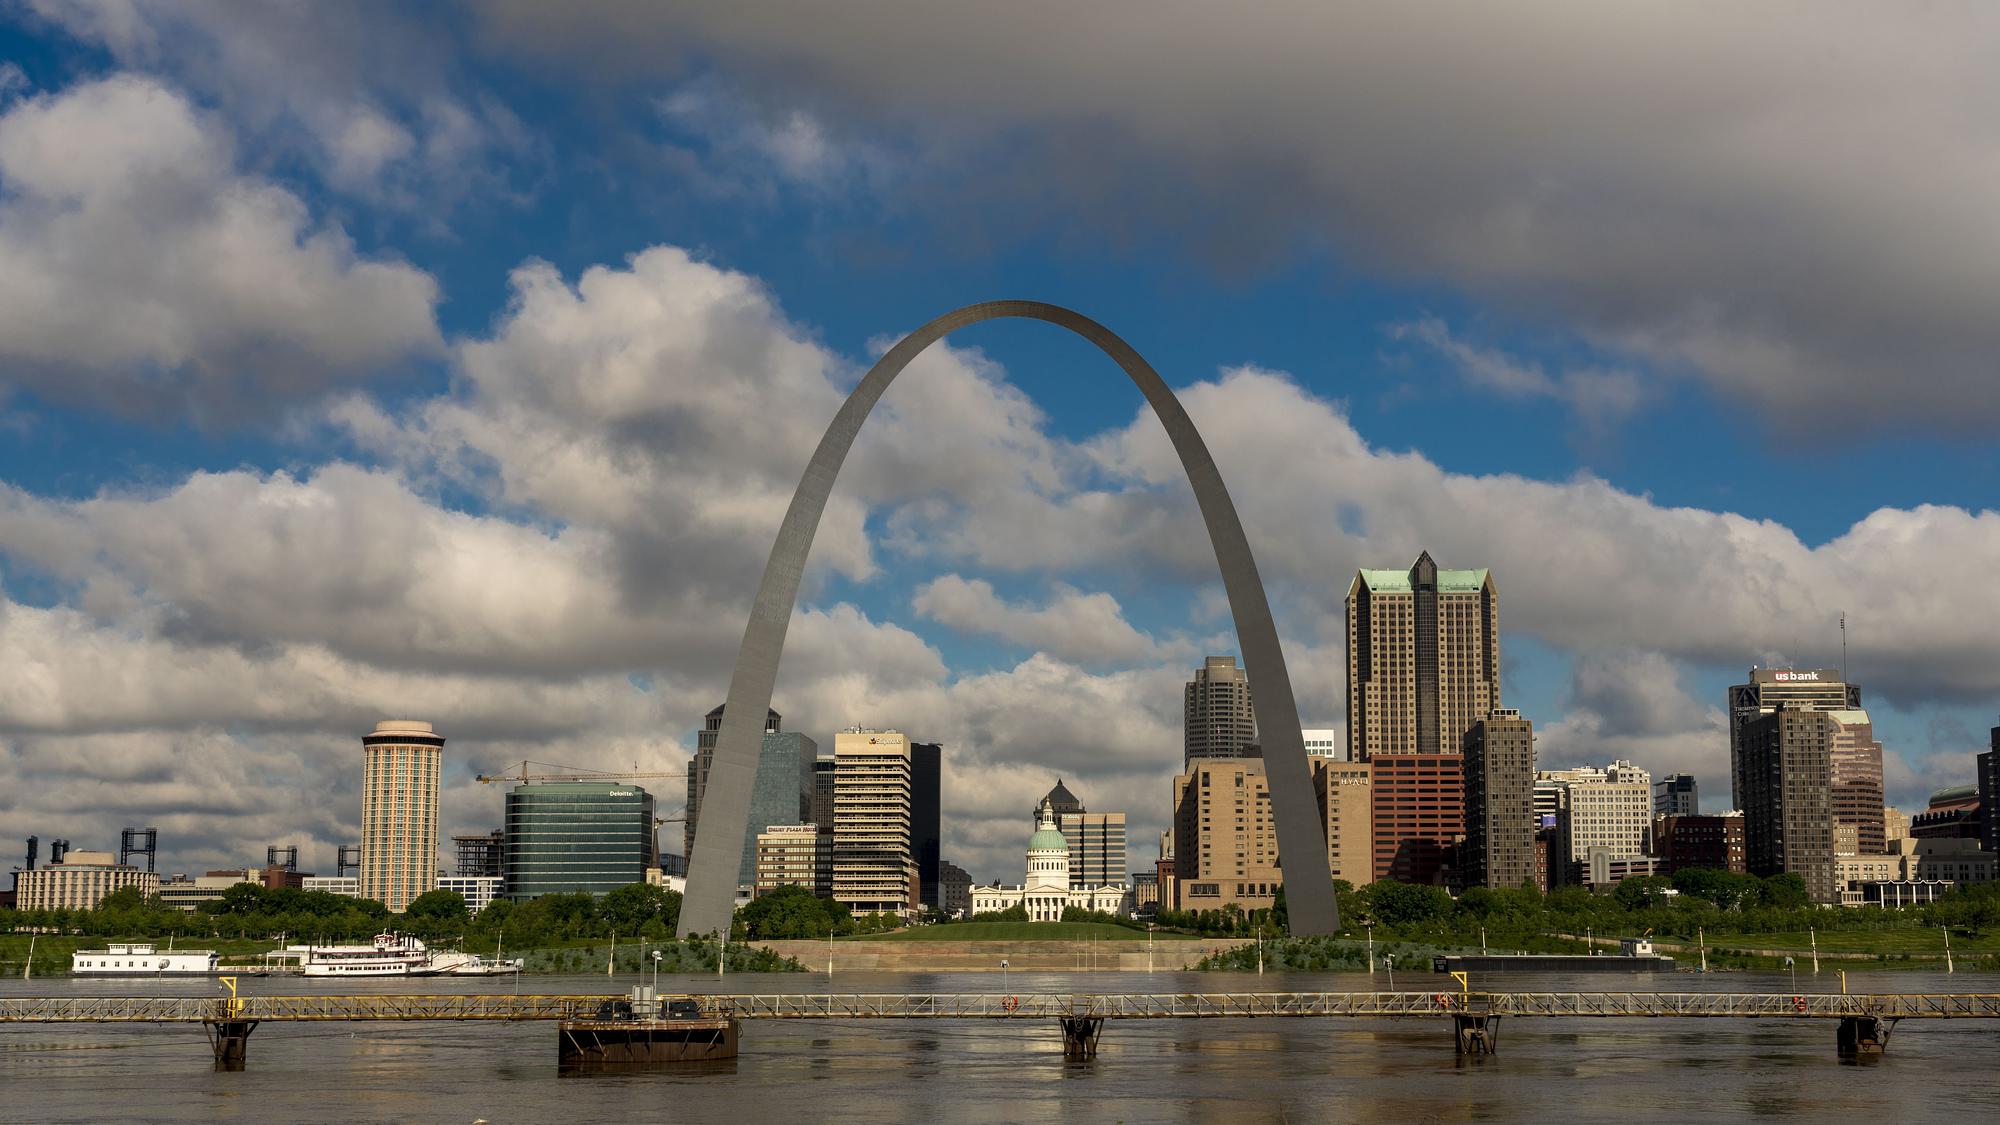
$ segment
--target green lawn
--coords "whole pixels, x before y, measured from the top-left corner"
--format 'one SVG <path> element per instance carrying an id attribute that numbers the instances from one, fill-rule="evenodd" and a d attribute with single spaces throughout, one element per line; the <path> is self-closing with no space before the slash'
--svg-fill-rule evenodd
<path id="1" fill-rule="evenodd" d="M 32 939 L 36 974 L 67 972 L 71 963 L 71 954 L 77 949 L 104 949 L 110 942 L 151 941 L 163 950 L 167 948 L 168 938 L 108 938 L 95 936 L 0 934 L 0 974 L 19 976 Z M 226 961 L 252 961 L 264 952 L 277 947 L 273 941 L 183 937 L 174 939 L 175 949 L 210 949 L 218 951 Z"/>
<path id="2" fill-rule="evenodd" d="M 1817 931 L 1817 949 L 1823 952 L 1911 955 L 1942 960 L 1944 953 L 1944 938 L 1936 928 L 1913 928 L 1888 931 Z M 1804 931 L 1745 934 L 1709 935 L 1707 940 L 1710 948 L 1810 950 L 1813 936 Z M 1989 933 L 1974 937 L 1958 931 L 1951 938 L 1952 953 L 1960 955 L 2000 952 L 2000 933 Z M 1685 942 L 1692 945 L 1688 939 L 1665 939 Z"/>
<path id="3" fill-rule="evenodd" d="M 859 935 L 841 940 L 934 941 L 1060 941 L 1099 940 L 1146 941 L 1145 931 L 1104 923 L 1050 922 L 973 922 L 916 927 L 901 931 L 872 935 Z M 1193 935 L 1155 931 L 1154 940 L 1193 939 Z"/>

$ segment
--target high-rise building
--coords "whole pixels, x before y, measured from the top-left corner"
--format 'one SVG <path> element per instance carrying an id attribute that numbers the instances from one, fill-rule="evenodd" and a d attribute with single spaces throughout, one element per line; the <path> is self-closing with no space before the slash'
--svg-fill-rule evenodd
<path id="1" fill-rule="evenodd" d="M 830 757 L 822 757 L 815 760 L 813 767 L 814 786 L 811 814 L 808 820 L 816 825 L 821 833 L 831 837 L 833 829 L 833 813 L 835 784 L 835 760 Z"/>
<path id="2" fill-rule="evenodd" d="M 1990 729 L 1991 749 L 1977 755 L 1977 774 L 1982 812 L 1983 839 L 1980 844 L 1988 852 L 2000 856 L 2000 725 Z"/>
<path id="3" fill-rule="evenodd" d="M 1235 656 L 1209 656 L 1184 688 L 1184 761 L 1190 768 L 1196 759 L 1232 759 L 1244 756 L 1245 748 L 1256 743 L 1257 738 L 1250 686 L 1245 671 L 1239 668 Z"/>
<path id="4" fill-rule="evenodd" d="M 754 896 L 762 896 L 782 886 L 790 885 L 802 887 L 817 898 L 831 895 L 831 837 L 820 833 L 814 824 L 785 826 L 773 825 L 760 831 L 756 839 L 756 861 L 753 889 Z"/>
<path id="5" fill-rule="evenodd" d="M 918 874 L 920 905 L 940 911 L 941 842 L 941 746 L 937 744 L 911 743 L 911 847 Z"/>
<path id="6" fill-rule="evenodd" d="M 1586 865 L 1593 851 L 1611 861 L 1651 856 L 1653 786 L 1649 773 L 1622 759 L 1605 768 L 1583 767 L 1537 773 L 1538 789 L 1546 795 L 1549 786 L 1560 790 L 1554 837 L 1556 852 L 1551 861 L 1557 884 L 1572 884 L 1585 881 Z"/>
<path id="7" fill-rule="evenodd" d="M 1873 737 L 1872 726 L 1866 710 L 1830 710 L 1836 724 L 1831 756 L 1831 796 L 1835 829 L 1854 834 L 1853 849 L 1845 854 L 1881 855 L 1885 849 L 1884 818 L 1885 799 L 1882 743 Z"/>
<path id="8" fill-rule="evenodd" d="M 1885 852 L 1894 850 L 1891 846 L 1895 841 L 1910 838 L 1910 816 L 1892 807 L 1885 807 L 1883 816 Z"/>
<path id="9" fill-rule="evenodd" d="M 1369 763 L 1343 761 L 1336 758 L 1324 758 L 1313 763 L 1315 789 L 1319 798 L 1321 816 L 1327 839 L 1330 875 L 1334 880 L 1345 880 L 1357 889 L 1373 881 L 1373 772 Z"/>
<path id="10" fill-rule="evenodd" d="M 1327 758 L 1342 760 L 1347 758 L 1346 741 L 1340 730 L 1331 728 L 1311 728 L 1302 730 L 1302 740 L 1309 758 Z"/>
<path id="11" fill-rule="evenodd" d="M 1089 812 L 1078 798 L 1059 780 L 1045 797 L 1057 817 L 1059 827 L 1068 842 L 1071 865 L 1070 886 L 1095 887 L 1125 881 L 1126 814 L 1122 812 Z"/>
<path id="12" fill-rule="evenodd" d="M 1787 872 L 1799 874 L 1814 902 L 1837 904 L 1840 896 L 1834 878 L 1834 824 L 1831 787 L 1833 746 L 1841 725 L 1829 711 L 1798 709 L 1785 705 L 1745 724 L 1740 730 L 1741 764 L 1746 867 L 1751 875 L 1766 876 Z"/>
<path id="13" fill-rule="evenodd" d="M 364 736 L 364 769 L 362 817 L 361 897 L 382 902 L 391 912 L 403 912 L 415 898 L 435 888 L 439 833 L 438 806 L 443 739 L 428 721 L 390 720 L 377 723 L 372 734 Z"/>
<path id="14" fill-rule="evenodd" d="M 971 889 L 973 881 L 969 873 L 957 865 L 945 861 L 940 863 L 939 888 L 939 911 L 948 918 L 969 918 L 971 914 Z"/>
<path id="15" fill-rule="evenodd" d="M 849 728 L 836 734 L 832 896 L 856 914 L 885 913 L 908 916 L 918 908 L 921 890 L 918 867 L 913 849 L 913 771 L 910 739 L 898 731 Z"/>
<path id="16" fill-rule="evenodd" d="M 1533 796 L 1535 778 L 1532 724 L 1513 709 L 1499 709 L 1474 724 L 1464 737 L 1464 788 L 1465 846 L 1461 853 L 1465 884 L 1493 889 L 1511 889 L 1535 881 L 1534 840 L 1536 827 Z"/>
<path id="17" fill-rule="evenodd" d="M 1455 752 L 1448 754 L 1381 754 L 1370 759 L 1372 794 L 1373 879 L 1432 885 L 1439 881 L 1446 863 L 1447 852 L 1464 834 L 1464 782 L 1463 755 Z"/>
<path id="18" fill-rule="evenodd" d="M 503 894 L 513 901 L 526 901 L 546 894 L 583 892 L 601 895 L 622 886 L 645 881 L 648 868 L 652 865 L 655 801 L 645 789 L 628 783 L 586 781 L 578 782 L 533 782 L 516 785 L 506 796 L 504 827 Z"/>
<path id="19" fill-rule="evenodd" d="M 1694 815 L 1699 812 L 1698 788 L 1696 778 L 1692 775 L 1675 773 L 1653 783 L 1653 813 L 1657 816 L 1681 816 Z"/>
<path id="20" fill-rule="evenodd" d="M 1359 570 L 1347 594 L 1349 759 L 1362 762 L 1382 755 L 1458 753 L 1467 729 L 1501 705 L 1497 590 L 1488 570 L 1440 570 L 1425 551 L 1408 570 Z"/>
<path id="21" fill-rule="evenodd" d="M 455 871 L 457 876 L 469 878 L 480 877 L 498 877 L 502 875 L 504 860 L 504 832 L 497 829 L 489 833 L 480 835 L 455 835 L 451 837 L 456 853 Z"/>
<path id="22" fill-rule="evenodd" d="M 1184 911 L 1217 910 L 1233 902 L 1246 912 L 1272 906 L 1280 883 L 1275 822 L 1271 812 L 1264 762 L 1260 759 L 1195 758 L 1173 783 L 1173 886 L 1162 888 L 1163 894 L 1172 893 L 1171 908 Z"/>
<path id="23" fill-rule="evenodd" d="M 1654 853 L 1659 862 L 1660 873 L 1667 874 L 1686 869 L 1711 869 L 1742 873 L 1746 871 L 1743 836 L 1743 817 L 1739 812 L 1724 815 L 1674 814 L 1656 817 L 1654 833 Z"/>
<path id="24" fill-rule="evenodd" d="M 1729 687 L 1727 693 L 1730 728 L 1732 803 L 1736 809 L 1747 811 L 1744 783 L 1741 746 L 1744 727 L 1756 719 L 1771 713 L 1781 705 L 1796 710 L 1824 711 L 1861 709 L 1860 686 L 1846 683 L 1839 669 L 1762 669 L 1752 668 L 1746 683 Z"/>
<path id="25" fill-rule="evenodd" d="M 697 748 L 690 760 L 686 786 L 683 861 L 692 857 L 698 817 L 726 704 L 719 705 L 705 715 L 703 729 L 697 733 Z M 766 734 L 781 732 L 782 717 L 773 709 L 769 709 L 765 729 Z M 753 835 L 757 828 L 753 815 L 750 831 Z"/>
<path id="26" fill-rule="evenodd" d="M 764 733 L 755 780 L 753 784 L 743 852 L 738 875 L 739 887 L 754 885 L 757 854 L 756 836 L 772 824 L 789 826 L 806 823 L 812 812 L 818 746 L 813 740 L 798 732 L 780 732 Z"/>

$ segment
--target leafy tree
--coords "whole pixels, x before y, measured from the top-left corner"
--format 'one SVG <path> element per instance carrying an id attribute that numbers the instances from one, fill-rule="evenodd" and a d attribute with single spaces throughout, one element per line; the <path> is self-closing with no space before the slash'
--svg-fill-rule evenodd
<path id="1" fill-rule="evenodd" d="M 435 889 L 419 895 L 410 902 L 406 910 L 406 918 L 412 930 L 422 933 L 435 934 L 449 932 L 455 928 L 461 930 L 471 920 L 464 897 L 459 892 L 443 889 Z"/>
<path id="2" fill-rule="evenodd" d="M 774 940 L 824 938 L 833 934 L 835 919 L 829 902 L 815 897 L 802 886 L 784 886 L 758 897 L 737 912 L 737 920 L 745 937 L 752 940 Z"/>

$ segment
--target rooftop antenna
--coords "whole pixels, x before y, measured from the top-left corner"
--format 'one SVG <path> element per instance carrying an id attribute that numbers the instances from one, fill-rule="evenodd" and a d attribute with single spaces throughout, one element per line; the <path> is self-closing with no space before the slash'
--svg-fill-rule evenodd
<path id="1" fill-rule="evenodd" d="M 1846 671 L 1847 651 L 1847 638 L 1845 614 L 1843 610 L 1839 615 L 1839 625 L 1841 640 L 1841 677 L 1844 684 L 1847 679 Z"/>

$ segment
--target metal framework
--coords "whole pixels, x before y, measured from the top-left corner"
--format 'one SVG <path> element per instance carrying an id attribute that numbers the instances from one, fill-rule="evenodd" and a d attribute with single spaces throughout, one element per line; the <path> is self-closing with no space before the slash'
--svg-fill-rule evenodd
<path id="1" fill-rule="evenodd" d="M 1119 365 L 1149 402 L 1180 459 L 1215 552 L 1246 670 L 1254 686 L 1252 704 L 1262 747 L 1279 851 L 1285 858 L 1290 932 L 1296 936 L 1336 933 L 1338 919 L 1326 849 L 1291 683 L 1269 604 L 1239 516 L 1204 440 L 1171 389 L 1137 350 L 1100 323 L 1067 308 L 1036 301 L 1008 300 L 969 305 L 938 317 L 901 339 L 876 362 L 837 412 L 809 462 L 778 531 L 750 613 L 733 671 L 702 802 L 679 927 L 680 937 L 728 930 L 737 871 L 763 734 L 785 639 L 813 538 L 840 468 L 876 402 L 911 361 L 933 343 L 960 328 L 1005 317 L 1038 320 L 1061 327 L 1089 341 Z"/>
<path id="2" fill-rule="evenodd" d="M 1369 992 L 1363 993 L 1071 994 L 692 994 L 704 1018 L 763 1019 L 1183 1019 L 1281 1017 L 1433 1018 L 1469 1015 L 1570 1018 L 1585 1017 L 2000 1019 L 2000 994 L 1866 994 Z M 200 997 L 0 997 L 0 1023 L 202 1023 L 232 1020 L 295 1022 L 404 1021 L 540 1021 L 593 1019 L 609 995 L 375 995 Z"/>

